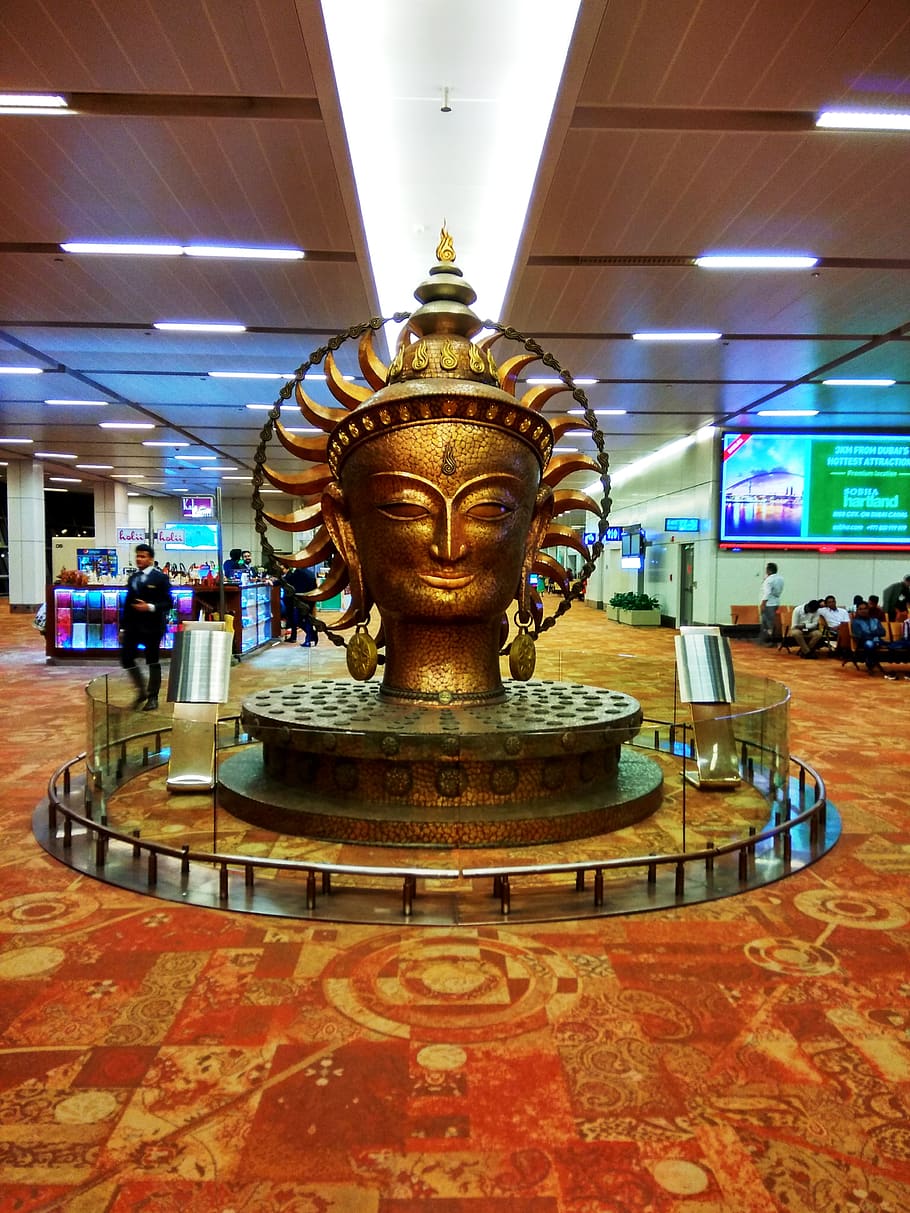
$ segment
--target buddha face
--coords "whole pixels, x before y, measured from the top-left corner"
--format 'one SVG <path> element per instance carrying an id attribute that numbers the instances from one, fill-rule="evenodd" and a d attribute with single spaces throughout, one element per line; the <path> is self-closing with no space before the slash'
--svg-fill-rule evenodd
<path id="1" fill-rule="evenodd" d="M 331 485 L 322 502 L 327 529 L 351 570 L 353 586 L 361 579 L 365 605 L 375 601 L 384 619 L 430 623 L 499 620 L 528 572 L 549 521 L 552 506 L 550 489 L 540 487 L 540 466 L 533 452 L 515 437 L 488 426 L 444 421 L 406 426 L 363 443 L 343 464 L 340 487 Z"/>

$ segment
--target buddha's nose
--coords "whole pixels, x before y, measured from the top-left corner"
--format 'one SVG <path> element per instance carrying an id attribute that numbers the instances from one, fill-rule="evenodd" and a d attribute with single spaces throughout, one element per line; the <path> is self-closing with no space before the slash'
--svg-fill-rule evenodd
<path id="1" fill-rule="evenodd" d="M 447 510 L 439 516 L 430 550 L 432 555 L 438 560 L 450 563 L 461 559 L 465 554 L 467 549 L 462 537 L 457 517 Z"/>

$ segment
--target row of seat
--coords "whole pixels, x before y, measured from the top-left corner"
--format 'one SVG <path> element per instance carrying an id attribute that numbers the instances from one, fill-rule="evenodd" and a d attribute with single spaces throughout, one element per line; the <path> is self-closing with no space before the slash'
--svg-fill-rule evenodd
<path id="1" fill-rule="evenodd" d="M 866 664 L 866 650 L 858 650 L 848 622 L 842 622 L 834 632 L 820 619 L 822 642 L 817 651 L 828 653 L 841 659 L 842 666 L 851 663 L 857 666 Z M 884 621 L 885 635 L 881 644 L 874 652 L 880 663 L 902 665 L 910 663 L 910 643 L 902 643 L 903 621 Z M 794 607 L 781 605 L 778 610 L 772 642 L 780 653 L 798 649 L 797 641 L 789 634 Z M 734 605 L 730 607 L 733 626 L 759 626 L 759 611 L 756 605 Z"/>

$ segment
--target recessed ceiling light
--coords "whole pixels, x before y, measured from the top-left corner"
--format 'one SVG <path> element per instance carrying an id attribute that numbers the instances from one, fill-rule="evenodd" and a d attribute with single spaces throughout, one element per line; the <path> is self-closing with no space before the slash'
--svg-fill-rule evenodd
<path id="1" fill-rule="evenodd" d="M 36 451 L 32 453 L 34 458 L 67 459 L 77 459 L 78 455 L 74 454 L 42 451 Z"/>
<path id="2" fill-rule="evenodd" d="M 694 264 L 702 268 L 719 269 L 798 269 L 811 268 L 818 263 L 819 257 L 807 255 L 772 254 L 707 254 L 695 258 Z"/>
<path id="3" fill-rule="evenodd" d="M 43 368 L 35 367 L 0 366 L 0 374 L 17 375 L 35 375 L 43 373 Z"/>
<path id="4" fill-rule="evenodd" d="M 237 471 L 237 465 L 231 465 L 227 466 L 221 465 L 211 465 L 205 470 L 216 472 Z"/>
<path id="5" fill-rule="evenodd" d="M 127 491 L 127 497 L 138 497 L 142 495 L 137 492 L 133 491 Z"/>
<path id="6" fill-rule="evenodd" d="M 225 476 L 223 479 L 227 481 L 238 481 L 249 482 L 252 480 L 252 476 Z"/>
<path id="7" fill-rule="evenodd" d="M 572 446 L 567 446 L 557 445 L 554 449 L 554 454 L 577 453 L 579 448 Z"/>
<path id="8" fill-rule="evenodd" d="M 275 406 L 271 404 L 247 404 L 245 407 L 250 410 L 257 410 L 261 411 L 266 410 L 266 411 L 270 410 Z M 282 402 L 282 408 L 286 404 L 290 404 L 290 402 Z"/>
<path id="9" fill-rule="evenodd" d="M 226 371 L 209 371 L 208 376 L 214 378 L 237 379 L 276 380 L 280 379 L 289 380 L 296 378 L 293 374 L 262 372 Z"/>
<path id="10" fill-rule="evenodd" d="M 757 414 L 759 416 L 792 417 L 810 417 L 818 415 L 819 410 L 803 409 L 770 409 L 768 410 L 759 410 Z"/>
<path id="11" fill-rule="evenodd" d="M 195 257 L 249 259 L 280 260 L 296 261 L 305 258 L 305 252 L 297 248 L 263 248 L 232 246 L 208 245 L 191 245 L 183 247 L 186 256 Z"/>
<path id="12" fill-rule="evenodd" d="M 886 387 L 894 386 L 896 382 L 894 379 L 862 378 L 833 378 L 823 380 L 822 383 L 827 386 L 853 386 Z"/>
<path id="13" fill-rule="evenodd" d="M 712 342 L 720 340 L 722 334 L 718 332 L 678 331 L 656 332 L 643 331 L 632 333 L 632 340 L 658 342 L 662 341 L 671 342 Z"/>
<path id="14" fill-rule="evenodd" d="M 530 386 L 545 385 L 553 385 L 564 384 L 563 380 L 557 377 L 530 377 L 525 380 L 526 384 Z M 597 384 L 599 382 L 597 378 L 575 378 L 573 381 L 576 386 L 589 386 Z"/>
<path id="15" fill-rule="evenodd" d="M 276 489 L 267 489 L 263 488 L 259 490 L 261 494 L 277 494 L 283 491 L 282 490 Z"/>
<path id="16" fill-rule="evenodd" d="M 213 454 L 177 454 L 174 458 L 178 460 L 189 461 L 213 461 L 218 458 Z"/>
<path id="17" fill-rule="evenodd" d="M 63 251 L 73 254 L 129 255 L 138 256 L 180 256 L 184 252 L 181 245 L 158 242 L 98 242 L 68 241 L 59 245 Z"/>
<path id="18" fill-rule="evenodd" d="M 50 482 L 61 483 L 82 483 L 81 478 L 64 477 L 56 476 L 51 476 L 47 478 Z"/>
<path id="19" fill-rule="evenodd" d="M 56 399 L 48 399 L 43 402 L 47 405 L 100 407 L 107 406 L 109 402 L 105 400 L 71 399 L 62 398 Z"/>
<path id="20" fill-rule="evenodd" d="M 0 443 L 5 444 L 33 444 L 34 440 L 30 438 L 12 437 L 0 437 Z"/>
<path id="21" fill-rule="evenodd" d="M 286 433 L 296 434 L 317 435 L 324 432 L 316 428 L 308 427 L 283 427 Z"/>
<path id="22" fill-rule="evenodd" d="M 158 331 L 237 333 L 246 332 L 246 325 L 230 322 L 201 322 L 175 321 L 173 322 L 154 322 L 153 327 Z"/>
<path id="23" fill-rule="evenodd" d="M 65 493 L 69 491 L 69 490 L 61 488 L 53 488 L 45 486 L 43 491 L 46 493 L 54 492 L 61 493 Z"/>
<path id="24" fill-rule="evenodd" d="M 144 475 L 131 473 L 112 473 L 110 478 L 124 478 L 134 480 L 145 479 Z"/>
<path id="25" fill-rule="evenodd" d="M 156 428 L 153 423 L 125 422 L 105 422 L 99 424 L 99 428 L 125 430 L 150 430 Z"/>
<path id="26" fill-rule="evenodd" d="M 575 429 L 571 430 L 565 431 L 565 436 L 581 436 L 592 437 L 593 431 L 589 429 Z"/>
<path id="27" fill-rule="evenodd" d="M 189 442 L 181 441 L 159 440 L 143 440 L 142 445 L 146 447 L 179 448 L 190 446 Z"/>
<path id="28" fill-rule="evenodd" d="M 114 465 L 88 464 L 76 464 L 75 467 L 80 470 L 111 470 Z"/>
<path id="29" fill-rule="evenodd" d="M 619 416 L 628 414 L 626 409 L 595 409 L 594 412 L 596 416 Z M 569 415 L 583 416 L 586 411 L 580 408 L 574 408 L 567 411 Z"/>
<path id="30" fill-rule="evenodd" d="M 867 111 L 826 110 L 820 112 L 816 119 L 816 126 L 822 128 L 832 128 L 870 130 L 910 130 L 910 113 L 897 111 L 891 112 Z"/>

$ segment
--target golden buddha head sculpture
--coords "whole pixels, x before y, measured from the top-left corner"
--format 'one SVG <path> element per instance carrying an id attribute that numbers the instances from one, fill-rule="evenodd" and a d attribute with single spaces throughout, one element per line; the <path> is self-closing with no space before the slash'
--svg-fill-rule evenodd
<path id="1" fill-rule="evenodd" d="M 450 239 L 444 230 L 435 266 L 414 293 L 421 306 L 408 317 L 391 364 L 386 368 L 373 349 L 371 328 L 360 344 L 360 364 L 369 387 L 363 389 L 341 378 L 331 352 L 324 361 L 329 388 L 341 408 L 327 407 L 309 399 L 298 379 L 295 394 L 303 416 L 324 432 L 317 442 L 300 441 L 277 422 L 276 431 L 284 447 L 314 465 L 307 472 L 289 477 L 265 466 L 262 473 L 274 486 L 303 497 L 304 507 L 287 515 L 265 514 L 266 521 L 284 530 L 316 529 L 311 542 L 285 564 L 302 565 L 330 561 L 324 585 L 304 596 L 318 601 L 349 587 L 352 604 L 331 630 L 357 629 L 349 649 L 349 666 L 361 676 L 371 673 L 367 625 L 374 606 L 381 622 L 375 642 L 386 650 L 381 695 L 401 702 L 492 703 L 504 696 L 499 657 L 511 607 L 520 636 L 535 628 L 530 576 L 535 569 L 567 586 L 567 571 L 540 548 L 580 541 L 572 529 L 551 524 L 554 513 L 581 508 L 601 513 L 595 502 L 581 493 L 553 488 L 569 472 L 600 469 L 586 456 L 551 456 L 559 434 L 579 424 L 577 417 L 544 418 L 538 410 L 561 386 L 530 390 L 520 402 L 513 396 L 517 375 L 536 355 L 521 355 L 497 368 L 487 343 L 472 341 L 484 326 L 470 308 L 476 295 L 455 264 Z"/>

